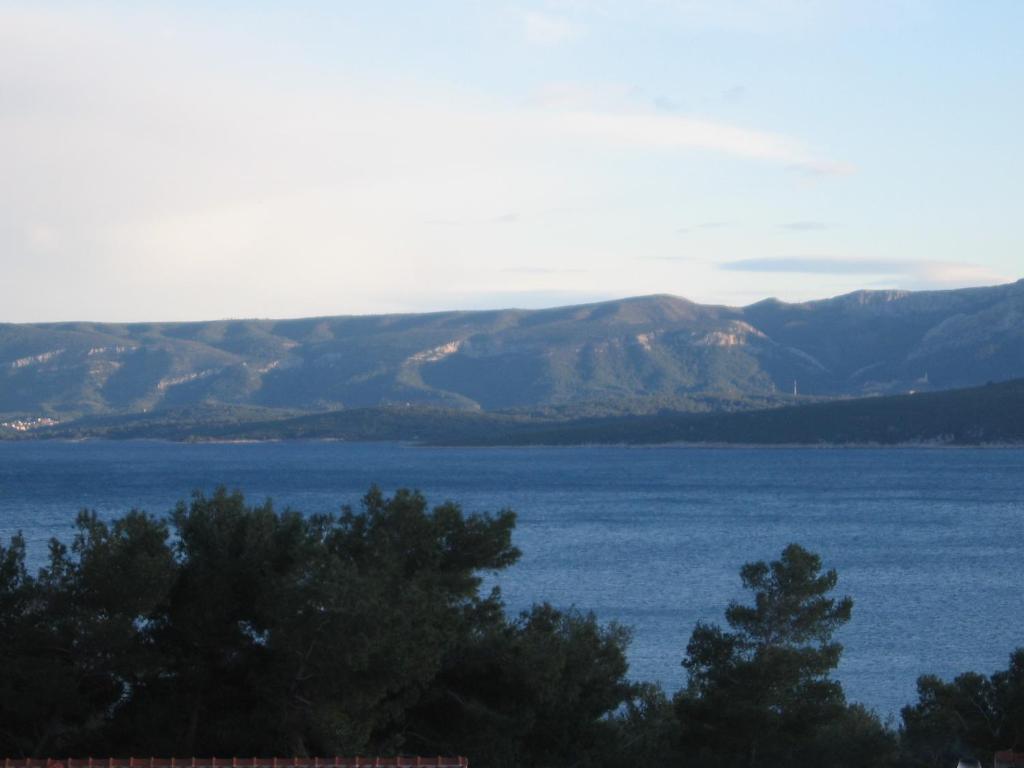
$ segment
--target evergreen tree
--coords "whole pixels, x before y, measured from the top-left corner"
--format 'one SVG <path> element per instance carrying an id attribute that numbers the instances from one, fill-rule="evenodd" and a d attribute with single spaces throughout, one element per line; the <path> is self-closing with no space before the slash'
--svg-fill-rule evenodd
<path id="1" fill-rule="evenodd" d="M 974 758 L 990 764 L 994 752 L 1001 750 L 1024 751 L 1024 649 L 1018 649 L 1011 655 L 1008 667 L 989 676 L 971 672 L 961 674 L 948 683 L 933 675 L 920 676 L 917 683 L 918 702 L 903 708 L 901 738 L 906 765 L 924 768 L 954 764 L 961 758 Z"/>
<path id="2" fill-rule="evenodd" d="M 445 663 L 423 698 L 408 714 L 409 745 L 419 751 L 469 754 L 472 764 L 494 768 L 544 768 L 603 765 L 606 751 L 614 749 L 616 732 L 610 716 L 634 695 L 635 685 L 626 682 L 628 631 L 615 623 L 603 628 L 592 614 L 560 610 L 543 603 L 509 621 L 494 614 L 467 625 L 468 631 L 448 654 Z"/>
<path id="3" fill-rule="evenodd" d="M 814 753 L 821 750 L 821 735 L 851 717 L 840 684 L 829 676 L 839 662 L 842 646 L 833 639 L 834 632 L 851 618 L 852 599 L 829 597 L 838 580 L 835 570 L 822 571 L 820 557 L 793 543 L 785 548 L 779 561 L 744 564 L 740 573 L 744 587 L 753 592 L 753 604 L 731 603 L 724 614 L 730 629 L 700 622 L 692 633 L 683 664 L 688 672 L 688 687 L 677 695 L 674 703 L 682 732 L 682 747 L 689 764 L 759 768 L 815 764 Z M 876 765 L 880 757 L 874 754 L 864 765 Z M 874 718 L 874 736 L 884 731 Z"/>

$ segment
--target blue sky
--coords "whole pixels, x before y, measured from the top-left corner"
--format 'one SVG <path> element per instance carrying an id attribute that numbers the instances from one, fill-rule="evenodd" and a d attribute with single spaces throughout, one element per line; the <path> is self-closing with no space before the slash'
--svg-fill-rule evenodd
<path id="1" fill-rule="evenodd" d="M 745 304 L 770 296 L 802 301 L 862 288 L 951 288 L 1021 278 L 1020 186 L 1024 168 L 1024 55 L 1018 46 L 1024 6 L 1017 2 L 739 0 L 612 0 L 174 3 L 0 2 L 0 289 L 0 321 L 190 319 L 285 316 L 559 304 L 665 291 L 707 303 Z"/>

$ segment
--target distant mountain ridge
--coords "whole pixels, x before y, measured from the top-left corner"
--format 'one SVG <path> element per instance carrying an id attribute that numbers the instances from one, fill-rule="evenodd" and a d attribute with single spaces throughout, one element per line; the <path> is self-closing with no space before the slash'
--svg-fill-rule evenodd
<path id="1" fill-rule="evenodd" d="M 801 394 L 845 397 L 964 387 L 1024 376 L 1024 281 L 999 286 L 945 291 L 861 291 L 825 300 L 791 304 L 770 299 L 742 308 L 700 305 L 675 296 L 659 295 L 542 310 L 453 311 L 424 314 L 326 317 L 290 320 L 232 320 L 180 323 L 57 323 L 0 325 L 0 415 L 32 417 L 138 413 L 150 410 L 211 404 L 305 411 L 411 404 L 465 410 L 528 408 L 633 398 L 715 393 L 760 397 L 791 392 L 795 382 Z"/>

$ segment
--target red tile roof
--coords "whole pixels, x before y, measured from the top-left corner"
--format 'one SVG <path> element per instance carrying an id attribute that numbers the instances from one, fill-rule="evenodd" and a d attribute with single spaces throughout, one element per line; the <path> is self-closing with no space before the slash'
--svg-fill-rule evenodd
<path id="1" fill-rule="evenodd" d="M 1004 751 L 996 752 L 994 758 L 995 768 L 1011 768 L 1024 767 L 1024 753 L 1010 751 Z"/>
<path id="2" fill-rule="evenodd" d="M 468 759 L 463 757 L 425 756 L 371 757 L 363 756 L 347 757 L 306 758 L 300 757 L 236 758 L 123 758 L 5 759 L 2 768 L 468 768 Z"/>

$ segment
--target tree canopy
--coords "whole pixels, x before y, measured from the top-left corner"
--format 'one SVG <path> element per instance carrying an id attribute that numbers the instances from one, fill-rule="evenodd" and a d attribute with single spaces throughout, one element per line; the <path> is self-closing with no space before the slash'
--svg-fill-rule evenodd
<path id="1" fill-rule="evenodd" d="M 625 768 L 654 764 L 692 768 L 789 768 L 793 766 L 939 768 L 969 755 L 989 760 L 996 749 L 1024 749 L 1024 648 L 1012 654 L 1008 668 L 988 676 L 968 672 L 949 682 L 923 675 L 916 704 L 903 708 L 900 733 L 882 725 L 874 712 L 848 701 L 833 674 L 843 651 L 834 634 L 851 618 L 851 598 L 833 596 L 839 577 L 815 554 L 793 543 L 775 561 L 744 564 L 739 577 L 753 599 L 728 605 L 724 626 L 699 622 L 686 647 L 687 686 L 670 698 L 658 686 L 627 679 L 628 629 L 585 612 L 541 603 L 510 617 L 497 590 L 483 591 L 483 576 L 514 565 L 520 554 L 512 542 L 514 513 L 467 514 L 451 501 L 431 508 L 418 492 L 402 490 L 389 497 L 373 487 L 357 509 L 312 516 L 247 502 L 240 493 L 197 494 L 162 519 L 137 510 L 105 522 L 92 512 L 79 513 L 71 542 L 51 541 L 45 564 L 33 574 L 26 566 L 26 541 L 19 535 L 0 547 L 0 751 L 11 757 L 59 755 L 197 755 L 464 754 L 479 768 Z"/>
<path id="2" fill-rule="evenodd" d="M 240 493 L 196 494 L 163 520 L 136 510 L 108 522 L 89 512 L 79 514 L 71 546 L 51 541 L 48 562 L 34 576 L 26 570 L 26 542 L 18 535 L 0 553 L 0 751 L 13 757 L 60 754 L 265 755 L 461 753 L 488 765 L 544 766 L 554 757 L 567 762 L 592 760 L 593 747 L 612 727 L 611 716 L 633 693 L 625 679 L 627 631 L 615 625 L 601 626 L 594 616 L 541 604 L 517 617 L 507 617 L 498 591 L 481 592 L 483 574 L 509 567 L 520 557 L 511 540 L 515 513 L 466 514 L 453 502 L 430 508 L 422 494 L 403 490 L 388 498 L 374 487 L 358 509 L 344 508 L 340 514 L 306 516 L 265 503 L 250 506 Z"/>
<path id="3" fill-rule="evenodd" d="M 674 699 L 685 752 L 701 765 L 766 767 L 812 764 L 812 754 L 821 744 L 824 733 L 850 714 L 840 684 L 829 676 L 839 663 L 842 648 L 832 635 L 851 618 L 852 599 L 830 597 L 838 578 L 834 569 L 823 572 L 820 557 L 793 543 L 784 549 L 778 561 L 746 563 L 739 572 L 744 587 L 754 593 L 752 604 L 731 603 L 724 614 L 729 630 L 714 624 L 698 623 L 691 636 L 683 663 L 688 673 L 688 686 Z"/>
<path id="4" fill-rule="evenodd" d="M 902 737 L 912 765 L 927 768 L 955 763 L 962 758 L 972 758 L 991 763 L 994 753 L 1000 750 L 1024 751 L 1024 647 L 1011 654 L 1008 667 L 989 676 L 971 672 L 963 673 L 948 683 L 933 675 L 923 675 L 917 683 L 918 701 L 902 709 Z"/>

